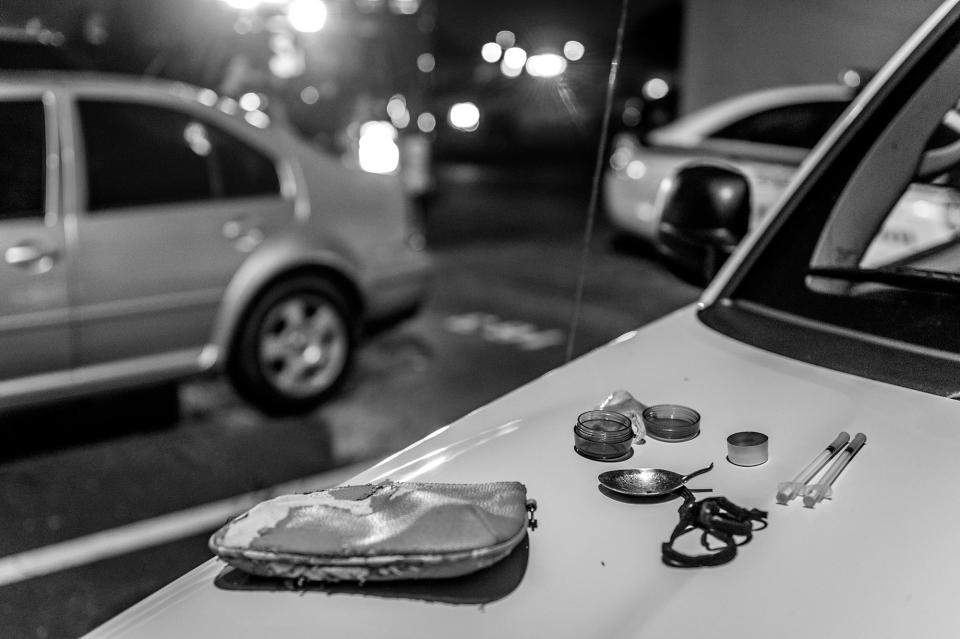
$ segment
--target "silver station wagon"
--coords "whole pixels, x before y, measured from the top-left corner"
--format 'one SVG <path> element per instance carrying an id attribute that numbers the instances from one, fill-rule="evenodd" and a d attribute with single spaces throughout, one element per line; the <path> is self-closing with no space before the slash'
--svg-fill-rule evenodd
<path id="1" fill-rule="evenodd" d="M 243 112 L 211 91 L 160 81 L 104 76 L 32 73 L 0 76 L 0 403 L 2 409 L 95 392 L 170 380 L 209 370 L 225 370 L 241 395 L 268 413 L 310 409 L 334 389 L 348 367 L 360 328 L 369 321 L 400 317 L 418 307 L 425 295 L 429 266 L 422 235 L 398 179 L 351 169 L 300 140 L 261 112 Z"/>

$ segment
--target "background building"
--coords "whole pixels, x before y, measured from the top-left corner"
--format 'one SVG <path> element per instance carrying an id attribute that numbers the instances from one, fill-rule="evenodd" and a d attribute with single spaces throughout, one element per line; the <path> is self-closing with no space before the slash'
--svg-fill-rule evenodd
<path id="1" fill-rule="evenodd" d="M 790 84 L 836 82 L 843 70 L 853 68 L 875 71 L 941 2 L 935 0 L 806 0 L 802 2 L 779 0 L 685 0 L 681 63 L 682 113 L 753 89 Z"/>

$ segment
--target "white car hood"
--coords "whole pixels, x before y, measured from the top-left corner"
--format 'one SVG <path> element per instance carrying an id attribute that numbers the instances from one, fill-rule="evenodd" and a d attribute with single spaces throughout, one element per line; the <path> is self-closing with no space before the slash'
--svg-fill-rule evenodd
<path id="1" fill-rule="evenodd" d="M 960 514 L 950 496 L 960 481 L 960 403 L 804 364 L 733 341 L 701 325 L 689 307 L 556 370 L 478 410 L 355 477 L 349 484 L 383 479 L 454 482 L 522 481 L 537 502 L 539 527 L 530 533 L 526 572 L 508 595 L 480 606 L 368 595 L 220 590 L 212 582 L 225 565 L 213 559 L 90 634 L 94 637 L 281 637 L 288 639 L 327 636 L 362 637 L 634 637 L 855 637 L 954 636 L 960 626 L 960 557 L 955 540 Z M 709 488 L 742 506 L 768 510 L 770 523 L 728 564 L 714 568 L 676 569 L 662 564 L 659 549 L 677 522 L 678 499 L 654 504 L 623 503 L 603 495 L 598 488 L 597 474 L 614 468 L 655 467 L 687 473 L 714 461 L 715 470 L 690 480 L 690 488 Z M 647 440 L 627 462 L 603 463 L 584 459 L 573 451 L 572 426 L 577 416 L 616 389 L 628 390 L 644 403 L 680 403 L 696 408 L 703 415 L 701 435 L 683 444 Z M 785 506 L 775 504 L 776 484 L 792 478 L 842 430 L 867 433 L 867 443 L 834 485 L 834 498 L 808 510 L 797 500 Z M 726 436 L 744 430 L 769 434 L 770 461 L 754 468 L 736 467 L 726 461 Z M 426 585 L 443 594 L 443 581 Z"/>

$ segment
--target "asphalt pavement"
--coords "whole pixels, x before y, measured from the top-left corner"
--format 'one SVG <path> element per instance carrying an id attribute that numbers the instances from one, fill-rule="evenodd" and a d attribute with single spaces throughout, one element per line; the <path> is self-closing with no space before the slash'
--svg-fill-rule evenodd
<path id="1" fill-rule="evenodd" d="M 4 416 L 0 444 L 0 633 L 4 637 L 74 637 L 86 632 L 211 556 L 205 540 L 217 525 L 274 486 L 287 491 L 305 477 L 308 488 L 344 481 L 362 465 L 374 462 L 564 362 L 584 246 L 583 238 L 592 166 L 563 160 L 543 165 L 443 165 L 438 168 L 438 189 L 426 213 L 427 238 L 438 263 L 431 296 L 419 315 L 369 338 L 359 350 L 355 368 L 339 396 L 307 416 L 270 420 L 243 403 L 222 380 L 214 378 Z M 613 250 L 612 234 L 600 216 L 591 245 L 574 351 L 581 354 L 694 300 L 699 293 L 644 250 Z"/>

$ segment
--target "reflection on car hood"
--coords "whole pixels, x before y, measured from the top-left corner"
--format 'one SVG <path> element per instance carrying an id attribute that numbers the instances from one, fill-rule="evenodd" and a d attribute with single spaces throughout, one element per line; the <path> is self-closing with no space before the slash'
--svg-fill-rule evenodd
<path id="1" fill-rule="evenodd" d="M 93 633 L 90 637 L 209 637 L 274 636 L 289 639 L 321 636 L 382 637 L 622 637 L 749 637 L 952 636 L 960 623 L 955 597 L 960 560 L 953 540 L 960 512 L 949 506 L 960 475 L 960 403 L 792 361 L 736 342 L 701 326 L 689 307 L 548 374 L 469 415 L 355 477 L 351 484 L 383 479 L 452 482 L 521 481 L 538 504 L 539 527 L 530 533 L 528 557 L 516 581 L 482 606 L 475 599 L 443 600 L 444 582 L 420 585 L 438 596 L 388 596 L 361 588 L 324 592 L 269 592 L 218 588 L 213 581 L 224 568 L 218 561 L 210 561 Z M 730 564 L 711 569 L 674 569 L 661 563 L 660 546 L 677 522 L 678 500 L 648 504 L 624 503 L 599 492 L 596 475 L 615 468 L 652 467 L 688 473 L 714 461 L 715 469 L 690 481 L 690 488 L 710 488 L 738 504 L 769 511 L 769 528 L 758 533 Z M 601 463 L 582 458 L 573 451 L 572 426 L 579 412 L 590 408 L 615 389 L 627 389 L 645 404 L 678 403 L 696 408 L 703 415 L 701 435 L 686 443 L 647 442 L 627 462 Z M 867 433 L 867 444 L 834 485 L 835 496 L 812 510 L 795 501 L 786 507 L 774 503 L 777 484 L 793 477 L 842 430 Z M 769 461 L 759 467 L 739 468 L 725 461 L 727 435 L 748 429 L 769 434 Z"/>

